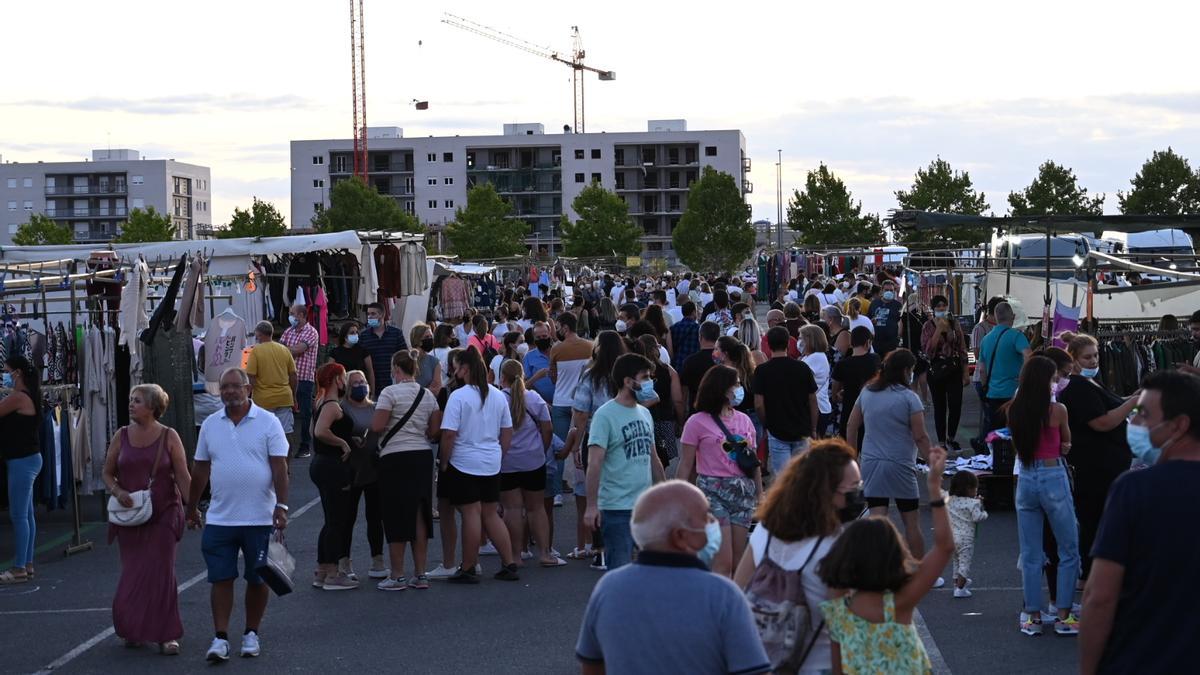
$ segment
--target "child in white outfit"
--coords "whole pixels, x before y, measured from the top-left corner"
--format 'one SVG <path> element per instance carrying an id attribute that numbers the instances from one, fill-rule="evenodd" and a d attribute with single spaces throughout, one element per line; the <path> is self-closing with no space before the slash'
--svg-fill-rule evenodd
<path id="1" fill-rule="evenodd" d="M 986 519 L 988 515 L 977 496 L 978 480 L 974 473 L 967 471 L 959 471 L 951 480 L 947 509 L 955 542 L 954 563 L 955 582 L 954 597 L 959 598 L 971 597 L 971 592 L 966 588 L 973 554 L 976 531 L 976 524 Z"/>

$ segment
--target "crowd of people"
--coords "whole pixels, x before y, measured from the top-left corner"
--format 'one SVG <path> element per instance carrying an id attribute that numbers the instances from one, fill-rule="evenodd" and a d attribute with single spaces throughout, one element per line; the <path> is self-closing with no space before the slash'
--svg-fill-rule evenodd
<path id="1" fill-rule="evenodd" d="M 182 633 L 174 576 L 175 547 L 185 524 L 203 527 L 202 548 L 212 589 L 215 636 L 206 658 L 227 660 L 234 582 L 242 553 L 247 619 L 240 654 L 256 657 L 268 592 L 258 571 L 272 539 L 288 525 L 289 458 L 305 458 L 324 513 L 311 585 L 323 591 L 354 590 L 362 584 L 349 553 L 361 501 L 372 563 L 366 573 L 380 591 L 424 590 L 434 582 L 480 584 L 482 555 L 497 555 L 496 580 L 516 581 L 527 564 L 556 569 L 581 560 L 604 572 L 586 609 L 576 651 L 585 672 L 925 672 L 931 667 L 911 617 L 952 559 L 954 598 L 969 598 L 976 523 L 986 518 L 974 474 L 960 471 L 943 492 L 946 458 L 976 452 L 989 431 L 1007 427 L 1016 456 L 1022 634 L 1039 635 L 1047 619 L 1059 635 L 1078 635 L 1084 614 L 1083 670 L 1115 672 L 1144 661 L 1151 644 L 1157 665 L 1181 664 L 1187 649 L 1153 642 L 1165 586 L 1200 560 L 1200 551 L 1165 532 L 1166 523 L 1198 510 L 1186 489 L 1200 465 L 1200 363 L 1150 375 L 1132 398 L 1115 397 L 1099 379 L 1095 338 L 1064 333 L 1065 348 L 1034 352 L 1009 303 L 993 297 L 970 332 L 940 294 L 926 306 L 897 278 L 881 273 L 794 281 L 777 300 L 755 298 L 754 282 L 734 275 L 580 276 L 572 288 L 504 288 L 498 305 L 402 331 L 385 323 L 382 306 L 369 305 L 364 324 L 347 321 L 324 353 L 301 305 L 277 343 L 272 324 L 261 323 L 245 369 L 229 369 L 220 380 L 223 409 L 204 420 L 191 468 L 176 433 L 157 422 L 169 403 L 161 388 L 147 384 L 132 390 L 129 424 L 113 438 L 104 475 L 111 493 L 125 506 L 145 486 L 155 507 L 145 526 L 111 528 L 124 562 L 113 610 L 117 636 L 177 654 Z M 21 453 L 38 385 L 18 355 L 4 365 L 15 394 L 0 402 L 11 495 L 20 496 L 29 456 Z M 16 509 L 18 556 L 4 582 L 32 578 L 32 519 Z M 554 511 L 571 494 L 577 510 L 574 547 L 564 555 L 555 548 Z M 983 411 L 980 438 L 959 444 L 964 389 L 974 384 Z M 935 531 L 928 549 L 918 518 L 923 474 Z M 435 526 L 441 533 L 440 561 L 426 569 Z M 671 632 L 687 621 L 697 638 L 681 646 Z M 1048 606 L 1041 597 L 1043 574 L 1051 588 Z M 904 534 L 887 516 L 894 502 Z M 760 327 L 755 308 L 770 303 Z M 1191 320 L 1200 341 L 1200 311 Z"/>

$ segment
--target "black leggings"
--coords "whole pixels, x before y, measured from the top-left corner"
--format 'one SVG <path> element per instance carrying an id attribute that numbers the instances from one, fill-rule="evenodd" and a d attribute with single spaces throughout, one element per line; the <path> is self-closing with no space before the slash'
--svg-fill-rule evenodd
<path id="1" fill-rule="evenodd" d="M 324 455 L 314 455 L 309 466 L 310 478 L 318 489 L 325 520 L 318 537 L 317 564 L 336 564 L 340 558 L 345 556 L 345 544 L 349 539 L 343 531 L 348 518 L 346 514 L 353 508 L 357 508 L 357 502 L 351 502 L 351 491 L 346 489 L 352 481 L 352 472 L 349 466 L 336 457 Z"/>
<path id="2" fill-rule="evenodd" d="M 1079 529 L 1079 551 L 1082 563 L 1081 576 L 1086 580 L 1090 573 L 1092 562 L 1092 549 L 1111 485 L 1123 471 L 1105 467 L 1083 468 L 1076 467 L 1074 498 Z"/>
<path id="3" fill-rule="evenodd" d="M 933 401 L 935 428 L 939 443 L 943 443 L 955 437 L 957 433 L 961 416 L 963 396 L 963 388 L 961 381 L 960 371 L 955 371 L 939 380 L 929 376 L 928 382 Z"/>
<path id="4" fill-rule="evenodd" d="M 383 555 L 384 534 L 382 514 L 380 506 L 378 483 L 373 482 L 364 486 L 353 486 L 350 491 L 349 502 L 350 506 L 345 514 L 346 521 L 342 529 L 344 541 L 342 557 L 350 557 L 352 537 L 358 514 L 358 506 L 361 498 L 365 497 L 365 517 L 367 528 L 367 537 L 372 557 Z"/>

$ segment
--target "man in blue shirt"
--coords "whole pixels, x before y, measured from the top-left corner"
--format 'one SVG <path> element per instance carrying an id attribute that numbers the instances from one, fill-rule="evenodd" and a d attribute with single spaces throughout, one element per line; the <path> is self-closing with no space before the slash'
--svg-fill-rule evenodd
<path id="1" fill-rule="evenodd" d="M 360 346 L 367 351 L 371 358 L 376 388 L 375 395 L 392 384 L 391 369 L 392 356 L 399 351 L 408 348 L 402 332 L 399 328 L 385 323 L 383 306 L 378 303 L 370 303 L 367 307 L 367 329 L 360 334 Z"/>
<path id="2" fill-rule="evenodd" d="M 1004 426 L 1004 420 L 998 413 L 999 408 L 1015 395 L 1020 372 L 1024 363 L 1031 355 L 1030 343 L 1022 331 L 1013 327 L 1015 313 L 1010 303 L 1002 302 L 995 307 L 994 314 L 997 324 L 982 341 L 977 368 L 982 368 L 981 381 L 988 407 L 992 414 L 992 429 Z"/>
<path id="3" fill-rule="evenodd" d="M 699 325 L 696 320 L 696 303 L 688 301 L 681 306 L 682 320 L 675 323 L 669 329 L 674 351 L 672 364 L 676 371 L 682 370 L 683 363 L 690 356 L 700 351 L 699 334 Z"/>
<path id="4" fill-rule="evenodd" d="M 549 369 L 550 363 L 549 352 L 553 345 L 549 327 L 547 323 L 538 321 L 533 327 L 533 348 L 528 351 L 523 359 L 525 383 L 527 387 L 537 392 L 549 405 L 553 405 L 555 389 L 555 384 L 549 376 Z"/>
<path id="5" fill-rule="evenodd" d="M 712 573 L 696 555 L 711 545 L 705 527 L 711 520 L 706 497 L 697 487 L 683 481 L 671 480 L 650 488 L 640 495 L 633 509 L 631 529 L 640 550 L 636 562 L 609 572 L 596 584 L 586 609 L 575 650 L 585 675 L 601 673 L 721 673 L 754 674 L 770 672 L 771 667 L 744 594 L 730 579 Z M 688 640 L 678 639 L 680 625 L 687 625 Z"/>

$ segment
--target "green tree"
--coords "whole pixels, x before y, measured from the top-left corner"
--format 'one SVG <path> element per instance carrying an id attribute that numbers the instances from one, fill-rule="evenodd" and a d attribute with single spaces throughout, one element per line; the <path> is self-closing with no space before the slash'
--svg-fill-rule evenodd
<path id="1" fill-rule="evenodd" d="M 136 208 L 130 211 L 127 221 L 121 225 L 121 235 L 113 240 L 117 243 L 144 243 L 168 241 L 175 239 L 177 231 L 169 216 L 158 213 L 154 207 L 150 206 L 145 209 Z"/>
<path id="2" fill-rule="evenodd" d="M 673 245 L 681 261 L 695 271 L 732 271 L 740 265 L 754 252 L 756 234 L 750 220 L 751 210 L 733 176 L 706 166 L 701 176 L 690 188 L 687 208 L 673 234 Z"/>
<path id="3" fill-rule="evenodd" d="M 853 244 L 875 244 L 886 241 L 886 236 L 879 218 L 873 214 L 862 214 L 861 201 L 855 202 L 843 181 L 832 173 L 822 162 L 817 169 L 808 172 L 804 191 L 796 190 L 787 207 L 787 221 L 789 226 L 800 233 L 799 242 L 809 246 L 827 246 Z"/>
<path id="4" fill-rule="evenodd" d="M 1200 173 L 1193 171 L 1187 160 L 1169 148 L 1164 152 L 1156 151 L 1131 181 L 1132 188 L 1128 193 L 1118 192 L 1118 199 L 1121 213 L 1133 215 L 1187 215 L 1200 213 Z"/>
<path id="5" fill-rule="evenodd" d="M 249 237 L 269 237 L 282 236 L 287 233 L 287 228 L 284 218 L 272 204 L 260 200 L 254 197 L 250 211 L 236 208 L 227 228 L 217 231 L 217 237 L 223 239 Z"/>
<path id="6" fill-rule="evenodd" d="M 393 198 L 379 193 L 374 187 L 352 178 L 339 181 L 334 184 L 330 192 L 330 207 L 316 214 L 312 220 L 313 226 L 321 232 L 333 232 L 349 230 L 379 230 L 412 232 L 417 233 L 425 230 L 414 215 L 406 213 Z"/>
<path id="7" fill-rule="evenodd" d="M 1101 194 L 1089 197 L 1087 189 L 1079 186 L 1077 178 L 1071 169 L 1049 160 L 1040 165 L 1037 176 L 1029 186 L 1020 192 L 1010 192 L 1007 199 L 1013 216 L 1072 215 L 1103 215 L 1105 196 Z"/>
<path id="8" fill-rule="evenodd" d="M 983 193 L 975 191 L 968 172 L 953 171 L 948 162 L 938 157 L 928 167 L 917 170 L 911 190 L 895 191 L 901 209 L 955 214 L 980 215 L 990 208 Z M 989 234 L 987 228 L 966 226 L 949 228 L 937 231 L 907 231 L 901 233 L 901 240 L 907 243 L 977 243 L 987 238 Z"/>
<path id="9" fill-rule="evenodd" d="M 465 259 L 494 258 L 524 254 L 528 251 L 525 241 L 531 227 L 524 221 L 508 217 L 513 207 L 497 193 L 493 185 L 485 182 L 468 189 L 466 208 L 457 208 L 455 215 L 455 220 L 447 225 L 446 233 L 454 253 Z"/>
<path id="10" fill-rule="evenodd" d="M 68 224 L 60 224 L 42 214 L 32 214 L 28 222 L 20 225 L 17 231 L 13 236 L 13 243 L 22 246 L 45 245 L 65 245 L 74 243 L 72 230 Z"/>
<path id="11" fill-rule="evenodd" d="M 561 230 L 565 246 L 566 255 L 576 257 L 607 256 L 632 256 L 640 253 L 642 232 L 632 221 L 628 214 L 628 204 L 613 192 L 606 190 L 596 182 L 582 190 L 572 203 L 572 207 L 579 217 L 573 225 L 564 213 L 561 222 Z"/>

